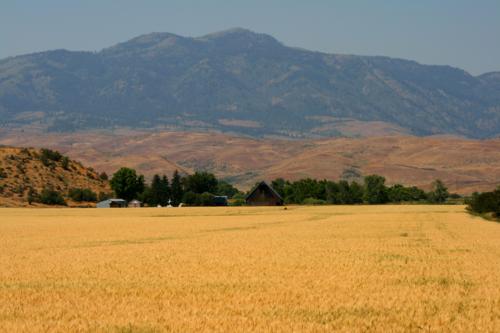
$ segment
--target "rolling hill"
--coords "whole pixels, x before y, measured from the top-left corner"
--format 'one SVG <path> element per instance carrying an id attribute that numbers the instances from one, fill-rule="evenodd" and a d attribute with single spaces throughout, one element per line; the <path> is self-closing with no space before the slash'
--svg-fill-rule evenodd
<path id="1" fill-rule="evenodd" d="M 397 136 L 361 138 L 334 138 L 302 140 L 256 139 L 216 133 L 129 131 L 120 130 L 115 132 L 105 131 L 92 131 L 72 133 L 33 133 L 18 131 L 0 133 L 0 144 L 23 146 L 45 146 L 60 150 L 69 156 L 110 174 L 123 166 L 133 167 L 150 178 L 155 173 L 171 175 L 175 168 L 186 174 L 195 170 L 210 171 L 246 190 L 262 179 L 269 180 L 280 177 L 294 180 L 307 177 L 317 178 L 359 180 L 362 176 L 374 173 L 384 175 L 390 184 L 399 183 L 418 186 L 427 189 L 436 178 L 442 179 L 452 192 L 467 194 L 477 191 L 489 191 L 500 185 L 500 139 L 478 140 L 439 136 L 431 137 Z"/>
<path id="2" fill-rule="evenodd" d="M 76 161 L 68 159 L 65 165 L 63 159 L 55 160 L 43 158 L 43 152 L 38 149 L 0 146 L 0 207 L 11 207 L 30 206 L 28 198 L 31 191 L 31 195 L 40 195 L 44 189 L 50 189 L 61 193 L 65 198 L 69 206 L 93 205 L 89 203 L 77 203 L 68 198 L 68 193 L 71 188 L 89 188 L 97 194 L 101 192 L 106 193 L 111 192 L 107 181 L 102 180 L 94 169 L 85 167 L 80 163 Z M 33 206 L 40 206 L 40 203 L 32 203 Z"/>
<path id="3" fill-rule="evenodd" d="M 450 134 L 475 138 L 492 138 L 500 134 L 500 73 L 488 73 L 475 77 L 462 70 L 446 66 L 429 66 L 406 60 L 381 57 L 327 54 L 285 46 L 271 36 L 242 29 L 232 29 L 194 38 L 165 33 L 154 33 L 141 36 L 97 52 L 77 52 L 58 50 L 24 55 L 0 60 L 0 127 L 7 129 L 23 127 L 55 131 L 66 131 L 124 127 L 137 129 L 154 128 L 181 130 L 213 130 L 256 137 L 278 137 L 311 138 L 346 136 L 393 134 L 418 135 Z"/>

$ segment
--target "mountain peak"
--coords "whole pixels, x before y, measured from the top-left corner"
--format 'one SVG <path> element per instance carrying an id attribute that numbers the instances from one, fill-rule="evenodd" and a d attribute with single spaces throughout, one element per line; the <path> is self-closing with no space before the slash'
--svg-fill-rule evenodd
<path id="1" fill-rule="evenodd" d="M 270 35 L 255 32 L 244 28 L 238 27 L 212 33 L 195 39 L 202 41 L 209 41 L 214 42 L 217 44 L 230 47 L 231 46 L 244 49 L 248 48 L 252 48 L 256 46 L 263 46 L 267 47 L 278 46 L 283 46 L 280 42 Z"/>
<path id="2" fill-rule="evenodd" d="M 239 27 L 234 27 L 232 28 L 231 28 L 215 32 L 205 35 L 199 38 L 217 38 L 229 36 L 233 35 L 246 35 L 250 36 L 255 35 L 262 35 L 260 34 L 248 29 Z"/>

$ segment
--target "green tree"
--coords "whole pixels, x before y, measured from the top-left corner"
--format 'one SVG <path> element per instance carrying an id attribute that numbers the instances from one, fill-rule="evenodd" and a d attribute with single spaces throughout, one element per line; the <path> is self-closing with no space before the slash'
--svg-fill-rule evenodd
<path id="1" fill-rule="evenodd" d="M 160 199 L 161 193 L 161 179 L 159 175 L 155 174 L 152 179 L 151 186 L 144 192 L 149 194 L 147 194 L 143 199 L 144 202 L 153 207 L 153 206 L 157 206 L 160 202 L 161 198 Z"/>
<path id="2" fill-rule="evenodd" d="M 328 203 L 333 204 L 339 204 L 341 203 L 340 194 L 340 189 L 338 184 L 332 181 L 329 181 L 326 185 L 326 199 Z"/>
<path id="3" fill-rule="evenodd" d="M 88 188 L 71 188 L 68 195 L 71 199 L 77 202 L 96 202 L 97 200 L 97 194 L 90 189 Z"/>
<path id="4" fill-rule="evenodd" d="M 388 198 L 387 189 L 385 185 L 385 178 L 381 176 L 377 175 L 372 175 L 364 177 L 364 195 L 363 200 L 370 204 L 382 204 L 388 202 Z"/>
<path id="5" fill-rule="evenodd" d="M 219 180 L 217 185 L 217 189 L 215 193 L 217 195 L 227 196 L 229 198 L 233 198 L 233 196 L 241 192 L 235 187 L 229 183 L 225 181 Z"/>
<path id="6" fill-rule="evenodd" d="M 494 213 L 498 217 L 500 217 L 500 188 L 492 192 L 474 193 L 468 203 L 469 207 L 468 208 L 474 212 L 482 214 L 487 213 Z"/>
<path id="7" fill-rule="evenodd" d="M 44 188 L 40 196 L 40 202 L 47 205 L 66 205 L 66 203 L 64 199 L 61 194 L 59 192 L 49 188 Z"/>
<path id="8" fill-rule="evenodd" d="M 182 179 L 177 170 L 176 169 L 172 177 L 171 186 L 171 197 L 172 203 L 174 206 L 178 206 L 182 201 L 184 193 L 182 186 Z"/>
<path id="9" fill-rule="evenodd" d="M 166 175 L 163 175 L 163 176 L 160 181 L 159 185 L 158 194 L 158 200 L 160 205 L 164 206 L 168 205 L 170 199 L 171 191 L 168 179 Z"/>
<path id="10" fill-rule="evenodd" d="M 206 172 L 201 172 L 197 171 L 197 172 L 184 178 L 185 189 L 186 191 L 201 194 L 205 192 L 212 193 L 216 193 L 217 189 L 218 181 L 214 175 L 210 173 Z"/>
<path id="11" fill-rule="evenodd" d="M 361 185 L 355 181 L 352 181 L 349 187 L 350 195 L 350 197 L 352 201 L 352 204 L 356 204 L 363 203 L 363 196 L 364 192 L 363 190 L 363 186 Z"/>
<path id="12" fill-rule="evenodd" d="M 61 165 L 63 169 L 68 170 L 69 168 L 69 163 L 70 161 L 68 157 L 67 156 L 63 156 L 61 159 Z"/>
<path id="13" fill-rule="evenodd" d="M 116 172 L 113 176 L 110 182 L 111 187 L 118 197 L 122 198 L 125 200 L 130 201 L 137 197 L 141 193 L 143 192 L 145 187 L 144 182 L 144 178 L 142 175 L 138 176 L 135 170 L 129 168 L 123 167 Z"/>
<path id="14" fill-rule="evenodd" d="M 429 193 L 428 198 L 429 196 L 429 201 L 433 203 L 444 203 L 449 196 L 449 193 L 447 188 L 441 180 L 438 179 L 433 182 L 432 187 L 432 191 Z"/>
<path id="15" fill-rule="evenodd" d="M 287 182 L 282 178 L 277 178 L 271 182 L 271 185 L 276 192 L 283 198 L 285 198 L 286 195 L 285 190 L 286 185 L 287 187 Z"/>

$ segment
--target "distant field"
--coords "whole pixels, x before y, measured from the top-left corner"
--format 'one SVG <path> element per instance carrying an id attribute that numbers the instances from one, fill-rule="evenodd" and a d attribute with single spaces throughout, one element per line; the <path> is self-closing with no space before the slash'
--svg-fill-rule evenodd
<path id="1" fill-rule="evenodd" d="M 0 209 L 0 332 L 88 332 L 197 332 L 201 331 L 358 332 L 372 331 L 455 332 L 500 332 L 500 224 L 467 215 L 463 206 L 332 206 L 324 207 L 256 208 L 196 208 L 104 210 L 93 209 Z"/>

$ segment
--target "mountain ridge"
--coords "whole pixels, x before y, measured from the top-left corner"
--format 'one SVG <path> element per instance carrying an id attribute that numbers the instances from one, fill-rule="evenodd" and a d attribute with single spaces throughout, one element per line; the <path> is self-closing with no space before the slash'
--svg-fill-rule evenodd
<path id="1" fill-rule="evenodd" d="M 159 126 L 181 130 L 216 130 L 259 137 L 272 136 L 305 138 L 343 136 L 342 126 L 346 122 L 382 122 L 414 135 L 454 134 L 475 138 L 497 137 L 500 132 L 500 75 L 497 71 L 474 76 L 461 69 L 449 66 L 423 65 L 415 61 L 381 56 L 364 56 L 333 54 L 288 47 L 271 36 L 240 28 L 235 28 L 198 37 L 185 37 L 169 33 L 155 33 L 145 34 L 96 52 L 56 50 L 0 59 L 0 126 L 9 128 L 37 126 L 54 132 L 81 129 L 126 127 L 139 128 L 153 128 Z"/>

